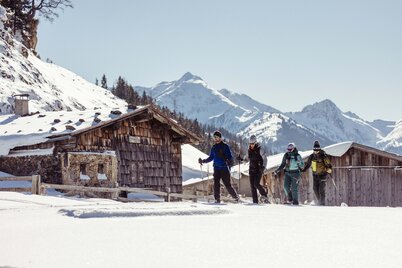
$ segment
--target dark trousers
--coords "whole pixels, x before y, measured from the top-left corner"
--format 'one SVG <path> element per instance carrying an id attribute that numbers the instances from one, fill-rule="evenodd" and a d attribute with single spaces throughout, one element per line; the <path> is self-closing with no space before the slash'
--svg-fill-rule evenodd
<path id="1" fill-rule="evenodd" d="M 261 178 L 263 173 L 259 172 L 250 171 L 249 174 L 250 184 L 251 188 L 251 192 L 253 200 L 253 203 L 258 203 L 257 190 L 257 188 L 261 196 L 267 197 L 267 193 L 266 192 L 260 183 Z"/>
<path id="2" fill-rule="evenodd" d="M 301 173 L 298 171 L 291 172 L 293 171 L 289 172 L 285 172 L 284 185 L 284 190 L 287 198 L 289 202 L 291 202 L 294 204 L 299 204 L 298 197 L 298 188 L 301 177 Z"/>
<path id="3" fill-rule="evenodd" d="M 313 187 L 315 195 L 317 199 L 319 205 L 325 205 L 325 197 L 326 179 L 326 174 L 321 175 L 317 175 L 313 174 Z"/>
<path id="4" fill-rule="evenodd" d="M 222 179 L 222 181 L 230 195 L 232 196 L 232 198 L 236 199 L 238 198 L 237 194 L 231 185 L 230 180 L 230 174 L 229 170 L 219 170 L 215 169 L 214 172 L 214 196 L 215 200 L 219 200 L 220 202 L 220 179 Z"/>

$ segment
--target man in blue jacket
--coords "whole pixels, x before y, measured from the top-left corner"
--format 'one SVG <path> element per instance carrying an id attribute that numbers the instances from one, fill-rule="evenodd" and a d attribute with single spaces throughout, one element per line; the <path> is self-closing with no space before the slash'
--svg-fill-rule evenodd
<path id="1" fill-rule="evenodd" d="M 199 158 L 198 161 L 201 164 L 211 162 L 213 159 L 214 173 L 214 193 L 215 203 L 220 203 L 220 179 L 222 179 L 223 183 L 235 202 L 239 202 L 239 198 L 236 192 L 231 185 L 230 180 L 230 167 L 233 162 L 233 157 L 231 153 L 230 149 L 228 145 L 222 141 L 222 135 L 220 131 L 215 131 L 213 136 L 215 143 L 211 149 L 210 155 L 207 159 L 203 159 Z"/>

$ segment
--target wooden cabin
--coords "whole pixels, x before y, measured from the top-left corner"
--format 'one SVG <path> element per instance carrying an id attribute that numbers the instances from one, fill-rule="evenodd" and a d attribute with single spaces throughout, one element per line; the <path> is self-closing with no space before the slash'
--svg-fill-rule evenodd
<path id="1" fill-rule="evenodd" d="M 327 177 L 326 190 L 326 204 L 332 206 L 338 206 L 344 203 L 350 206 L 387 206 L 398 207 L 402 206 L 402 156 L 352 142 L 346 142 L 323 148 L 329 156 L 333 167 L 333 171 L 332 175 Z M 275 199 L 284 200 L 283 183 L 283 171 L 279 179 L 273 178 L 272 173 L 280 164 L 278 160 L 283 154 L 271 157 L 277 159 L 273 161 L 275 164 L 271 166 L 266 174 L 262 179 L 262 183 L 269 189 L 268 194 Z M 299 201 L 302 203 L 309 203 L 315 199 L 313 188 L 313 178 L 311 170 L 307 172 L 303 173 L 301 183 L 299 187 Z M 301 152 L 302 158 L 306 161 L 311 152 Z"/>
<path id="2" fill-rule="evenodd" d="M 24 132 L 8 136 L 12 143 L 24 145 L 10 148 L 8 154 L 0 156 L 0 170 L 17 176 L 40 174 L 43 181 L 53 183 L 113 187 L 117 184 L 121 186 L 148 188 L 164 192 L 168 187 L 172 193 L 182 193 L 182 164 L 181 145 L 185 143 L 194 144 L 198 143 L 200 139 L 152 106 L 146 106 L 135 109 L 123 114 L 117 111 L 107 112 L 103 110 L 93 111 L 81 111 L 79 116 L 85 117 L 85 113 L 93 113 L 93 121 L 88 122 L 88 119 L 76 119 L 62 122 L 63 118 L 71 116 L 70 112 L 59 113 L 61 117 L 52 121 L 53 129 L 60 126 L 67 129 L 59 133 L 52 134 L 48 131 L 42 130 L 43 134 L 34 133 L 22 135 Z M 30 118 L 29 123 L 33 125 L 41 120 L 52 119 L 53 113 L 49 112 Z M 99 119 L 102 112 L 105 116 L 103 120 Z M 7 136 L 1 136 L 0 141 L 7 138 Z M 87 127 L 81 127 L 85 123 Z"/>

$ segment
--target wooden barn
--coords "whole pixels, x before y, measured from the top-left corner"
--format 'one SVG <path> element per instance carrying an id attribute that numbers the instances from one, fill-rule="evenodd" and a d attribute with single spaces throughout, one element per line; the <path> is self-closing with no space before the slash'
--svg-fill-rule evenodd
<path id="1" fill-rule="evenodd" d="M 23 117 L 9 116 L 2 116 L 1 121 L 7 123 L 0 127 L 1 143 L 9 145 L 0 147 L 0 170 L 18 176 L 37 174 L 41 175 L 43 181 L 51 183 L 113 187 L 117 185 L 144 188 L 150 188 L 160 191 L 165 191 L 168 187 L 172 193 L 182 193 L 182 164 L 181 145 L 185 143 L 196 144 L 201 140 L 151 105 L 127 110 L 123 113 L 117 111 L 107 112 L 103 109 L 90 110 L 75 112 L 50 112 Z"/>
<path id="2" fill-rule="evenodd" d="M 350 206 L 387 206 L 398 207 L 402 206 L 402 156 L 383 151 L 353 142 L 345 142 L 323 148 L 329 156 L 333 167 L 333 171 L 332 175 L 328 177 L 326 185 L 326 205 L 340 206 L 343 202 Z M 272 173 L 280 164 L 283 154 L 269 157 L 267 161 L 271 162 L 268 173 L 263 177 L 262 182 L 268 189 L 272 198 L 284 200 L 283 185 L 283 171 L 279 179 L 272 178 Z M 303 203 L 313 201 L 315 198 L 313 190 L 313 178 L 311 170 L 307 172 L 303 173 L 301 184 L 299 187 L 299 200 Z M 312 151 L 307 152 L 300 152 L 305 161 L 312 152 Z"/>

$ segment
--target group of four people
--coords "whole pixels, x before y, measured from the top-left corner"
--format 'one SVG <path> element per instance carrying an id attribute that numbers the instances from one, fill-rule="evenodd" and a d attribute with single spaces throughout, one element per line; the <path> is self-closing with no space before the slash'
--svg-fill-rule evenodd
<path id="1" fill-rule="evenodd" d="M 299 205 L 298 192 L 298 188 L 301 178 L 302 172 L 307 171 L 311 166 L 313 174 L 313 188 L 319 205 L 325 205 L 325 186 L 327 173 L 331 173 L 332 166 L 329 159 L 325 152 L 321 149 L 318 141 L 314 141 L 313 152 L 305 164 L 294 143 L 289 143 L 287 147 L 287 151 L 284 155 L 280 166 L 273 172 L 273 176 L 277 177 L 281 170 L 285 169 L 284 186 L 284 190 L 286 197 L 285 203 Z M 213 161 L 214 171 L 213 177 L 214 179 L 214 197 L 216 203 L 220 203 L 220 181 L 221 179 L 228 192 L 231 195 L 235 202 L 239 202 L 239 196 L 230 183 L 230 168 L 233 162 L 233 157 L 228 145 L 223 142 L 221 132 L 215 131 L 213 135 L 215 143 L 212 147 L 208 158 L 204 159 L 198 158 L 199 164 L 207 163 Z M 248 153 L 244 158 L 239 155 L 236 159 L 240 162 L 244 160 L 249 161 L 249 175 L 252 198 L 254 203 L 258 203 L 257 189 L 260 194 L 262 202 L 268 203 L 268 197 L 264 187 L 260 184 L 261 178 L 267 167 L 267 155 L 265 151 L 257 141 L 256 135 L 252 135 L 249 139 Z"/>

